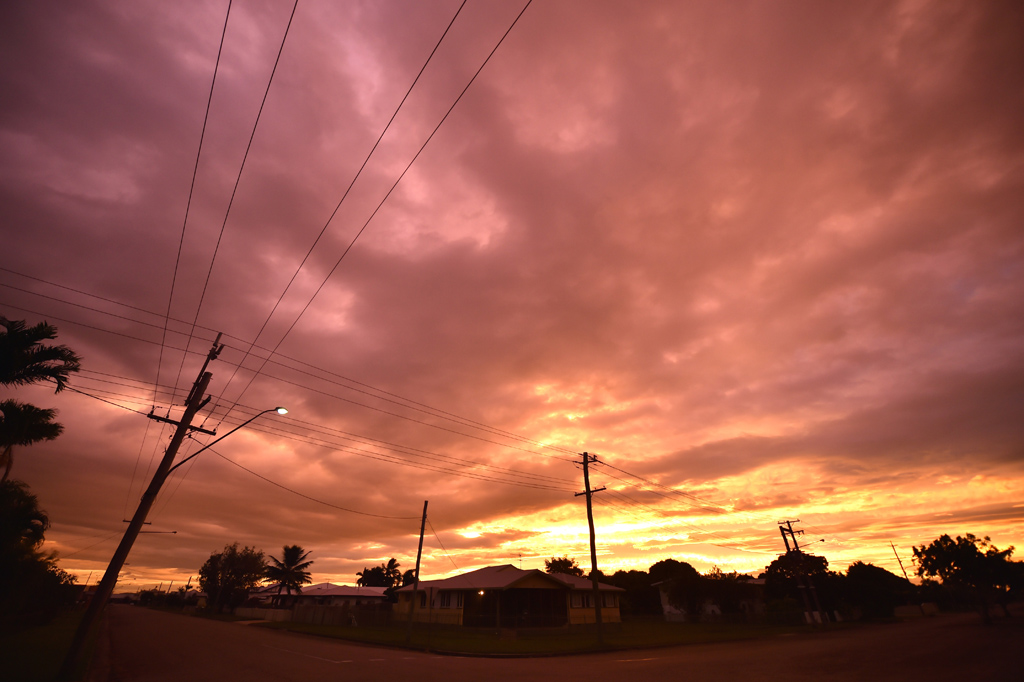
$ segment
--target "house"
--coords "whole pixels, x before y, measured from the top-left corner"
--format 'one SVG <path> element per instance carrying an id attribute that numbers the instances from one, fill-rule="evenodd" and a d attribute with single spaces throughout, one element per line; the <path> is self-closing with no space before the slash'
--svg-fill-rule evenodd
<path id="1" fill-rule="evenodd" d="M 413 602 L 414 585 L 407 585 L 394 591 L 398 601 L 394 608 L 394 617 L 400 620 L 408 617 L 411 608 L 416 621 L 472 627 L 555 627 L 592 623 L 596 621 L 593 585 L 590 580 L 562 574 L 550 574 L 537 570 L 522 570 L 509 564 L 483 568 L 441 580 L 421 580 L 415 590 L 416 598 Z M 619 601 L 624 589 L 604 584 L 598 584 L 603 622 L 620 622 Z"/>
<path id="2" fill-rule="evenodd" d="M 297 605 L 305 605 L 310 604 L 330 606 L 358 606 L 384 603 L 388 598 L 383 587 L 367 587 L 340 585 L 329 583 L 322 583 L 303 587 L 301 593 L 295 596 Z"/>
<path id="3" fill-rule="evenodd" d="M 384 587 L 363 587 L 334 584 L 327 582 L 303 587 L 301 592 L 288 595 L 287 591 L 279 591 L 279 585 L 275 583 L 258 589 L 250 593 L 250 598 L 263 605 L 284 606 L 282 607 L 315 605 L 326 606 L 359 606 L 384 603 L 387 599 Z"/>

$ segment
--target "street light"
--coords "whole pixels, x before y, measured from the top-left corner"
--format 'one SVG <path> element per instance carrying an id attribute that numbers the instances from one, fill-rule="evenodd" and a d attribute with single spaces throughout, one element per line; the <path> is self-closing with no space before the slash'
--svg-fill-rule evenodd
<path id="1" fill-rule="evenodd" d="M 80 659 L 84 643 L 99 613 L 109 600 L 120 572 L 154 502 L 164 482 L 172 471 L 202 452 L 265 414 L 272 412 L 283 415 L 289 411 L 281 406 L 260 412 L 222 436 L 175 465 L 171 465 L 179 447 L 189 428 L 192 417 L 209 399 L 202 398 L 211 377 L 210 373 L 204 372 L 191 393 L 185 411 L 162 461 L 143 496 L 123 538 L 113 556 L 80 623 L 58 676 L 61 679 L 69 679 L 74 675 Z"/>
<path id="2" fill-rule="evenodd" d="M 207 449 L 218 443 L 263 415 L 271 412 L 275 412 L 280 415 L 284 415 L 288 413 L 287 408 L 279 407 L 268 409 L 258 413 L 219 438 L 201 448 L 191 455 L 168 469 L 166 476 Z"/>

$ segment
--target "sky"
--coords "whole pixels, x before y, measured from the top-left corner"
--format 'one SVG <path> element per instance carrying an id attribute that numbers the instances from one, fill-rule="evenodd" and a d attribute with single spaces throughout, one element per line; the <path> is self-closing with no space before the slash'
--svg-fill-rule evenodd
<path id="1" fill-rule="evenodd" d="M 180 418 L 183 403 L 218 332 L 225 349 L 209 363 L 211 399 L 194 423 L 221 436 L 262 410 L 285 405 L 289 415 L 264 414 L 184 465 L 166 483 L 122 572 L 119 590 L 184 584 L 213 552 L 235 542 L 278 557 L 286 544 L 310 549 L 314 582 L 354 583 L 356 572 L 395 557 L 405 570 L 415 565 L 423 501 L 429 501 L 421 574 L 430 579 L 498 563 L 541 569 L 545 558 L 567 555 L 590 566 L 581 452 L 598 457 L 589 469 L 600 570 L 644 569 L 665 558 L 757 575 L 784 549 L 778 522 L 798 519 L 804 545 L 840 571 L 856 560 L 912 572 L 911 551 L 944 533 L 988 535 L 999 548 L 1024 542 L 1024 8 L 1014 2 L 618 2 L 587 0 L 300 2 L 273 1 L 122 2 L 4 3 L 0 13 L 0 315 L 50 324 L 82 358 L 82 370 L 60 395 L 44 384 L 3 393 L 60 412 L 61 438 L 15 450 L 12 477 L 28 482 L 52 521 L 45 545 L 80 582 L 99 580 L 174 428 L 145 415 Z M 215 438 L 194 431 L 178 461 Z"/>

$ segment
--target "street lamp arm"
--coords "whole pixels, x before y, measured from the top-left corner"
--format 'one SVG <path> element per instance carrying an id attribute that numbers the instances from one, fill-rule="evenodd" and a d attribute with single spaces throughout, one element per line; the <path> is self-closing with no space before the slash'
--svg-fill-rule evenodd
<path id="1" fill-rule="evenodd" d="M 211 447 L 249 424 L 262 415 L 272 412 L 277 412 L 284 415 L 288 411 L 281 407 L 264 410 L 245 421 L 214 441 L 206 445 L 188 457 L 173 466 L 168 470 L 166 475 L 168 476 L 176 469 Z"/>

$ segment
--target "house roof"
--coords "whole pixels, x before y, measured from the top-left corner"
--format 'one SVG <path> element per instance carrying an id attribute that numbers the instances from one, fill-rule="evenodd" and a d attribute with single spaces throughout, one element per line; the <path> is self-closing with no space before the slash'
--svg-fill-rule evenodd
<path id="1" fill-rule="evenodd" d="M 313 585 L 303 586 L 300 596 L 346 596 L 372 598 L 385 598 L 385 587 L 364 587 L 334 584 L 326 582 Z M 255 590 L 254 594 L 262 594 L 277 595 L 279 585 L 275 583 Z"/>
<path id="2" fill-rule="evenodd" d="M 343 585 L 338 585 L 330 583 L 321 583 L 316 585 L 304 586 L 301 593 L 304 596 L 348 596 L 371 597 L 379 597 L 384 598 L 386 588 L 382 587 L 367 587 Z"/>
<path id="3" fill-rule="evenodd" d="M 549 574 L 536 569 L 523 570 L 511 565 L 499 565 L 486 567 L 440 580 L 420 580 L 419 590 L 430 588 L 437 590 L 493 590 L 512 589 L 518 587 L 536 587 L 538 580 L 551 584 L 556 588 L 564 587 L 569 589 L 592 590 L 593 586 L 589 579 L 561 574 Z M 620 588 L 599 582 L 599 589 L 603 591 L 624 591 Z M 412 584 L 401 587 L 396 592 L 413 590 Z"/>

